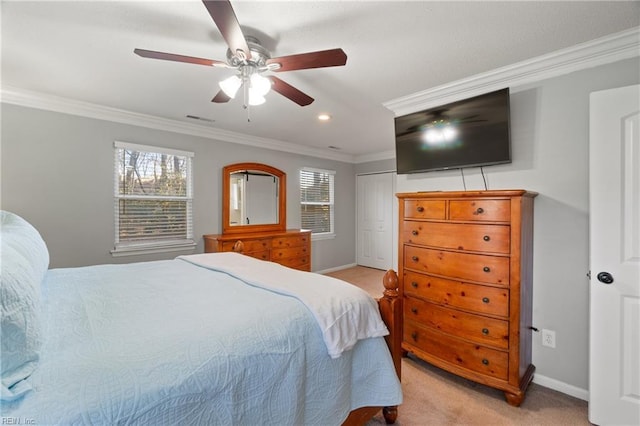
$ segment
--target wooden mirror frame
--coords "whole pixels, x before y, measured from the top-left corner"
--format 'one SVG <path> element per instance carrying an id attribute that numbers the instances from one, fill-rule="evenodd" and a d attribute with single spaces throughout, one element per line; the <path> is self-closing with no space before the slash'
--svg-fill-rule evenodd
<path id="1" fill-rule="evenodd" d="M 261 232 L 282 231 L 286 230 L 286 173 L 276 168 L 260 163 L 237 163 L 223 167 L 223 181 L 222 220 L 223 234 Z M 230 178 L 233 173 L 248 170 L 252 170 L 259 171 L 270 174 L 278 178 L 278 194 L 279 198 L 278 205 L 278 223 L 272 224 L 239 225 L 231 226 L 230 219 Z"/>

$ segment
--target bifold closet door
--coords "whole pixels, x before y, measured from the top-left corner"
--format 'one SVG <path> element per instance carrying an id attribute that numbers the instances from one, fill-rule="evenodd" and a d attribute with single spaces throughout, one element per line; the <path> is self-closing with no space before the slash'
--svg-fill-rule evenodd
<path id="1" fill-rule="evenodd" d="M 380 174 L 357 175 L 357 264 L 364 266 L 386 270 L 393 267 L 393 208 L 395 200 L 394 193 L 394 173 L 378 173 Z"/>

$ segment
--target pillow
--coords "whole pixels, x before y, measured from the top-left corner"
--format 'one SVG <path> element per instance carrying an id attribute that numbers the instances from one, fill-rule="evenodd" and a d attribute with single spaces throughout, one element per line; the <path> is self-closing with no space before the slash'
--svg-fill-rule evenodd
<path id="1" fill-rule="evenodd" d="M 1 324 L 0 338 L 1 342 L 0 360 L 1 372 L 1 400 L 15 400 L 31 389 L 26 380 L 37 367 L 41 342 L 41 329 L 39 320 L 40 302 L 40 286 L 49 265 L 49 255 L 46 245 L 37 230 L 22 218 L 10 212 L 0 211 L 0 280 Z"/>

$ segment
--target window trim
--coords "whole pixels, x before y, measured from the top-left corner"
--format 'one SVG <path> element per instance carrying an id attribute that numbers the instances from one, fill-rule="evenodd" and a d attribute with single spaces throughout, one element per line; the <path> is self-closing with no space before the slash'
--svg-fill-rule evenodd
<path id="1" fill-rule="evenodd" d="M 332 176 L 330 191 L 331 191 L 331 203 L 305 203 L 300 199 L 300 205 L 311 204 L 329 204 L 331 207 L 331 213 L 330 224 L 331 228 L 330 232 L 316 233 L 312 232 L 311 237 L 312 242 L 313 241 L 333 239 L 336 237 L 335 226 L 335 182 L 336 170 L 323 169 L 310 167 L 303 167 L 299 169 L 298 177 L 299 179 L 299 188 L 301 184 L 300 177 L 300 172 L 304 171 L 307 172 L 328 174 Z"/>
<path id="2" fill-rule="evenodd" d="M 109 252 L 115 257 L 139 255 L 190 250 L 194 250 L 197 245 L 194 238 L 193 223 L 193 160 L 195 156 L 193 152 L 149 145 L 144 145 L 118 141 L 114 141 L 113 147 L 114 165 L 113 173 L 114 185 L 114 248 Z M 120 149 L 132 150 L 187 157 L 187 193 L 185 197 L 175 196 L 152 196 L 142 197 L 119 194 L 119 162 L 120 158 L 118 154 Z M 151 200 L 155 199 L 187 201 L 187 238 L 158 241 L 132 242 L 120 242 L 119 229 L 119 200 L 126 199 L 141 199 Z"/>

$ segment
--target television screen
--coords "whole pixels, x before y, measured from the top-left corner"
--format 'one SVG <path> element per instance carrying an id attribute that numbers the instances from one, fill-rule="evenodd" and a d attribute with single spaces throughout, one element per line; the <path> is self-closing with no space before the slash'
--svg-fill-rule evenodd
<path id="1" fill-rule="evenodd" d="M 511 162 L 510 138 L 510 127 L 509 88 L 489 93 L 418 112 L 395 118 L 396 152 L 397 173 L 402 174 L 499 164 Z"/>

